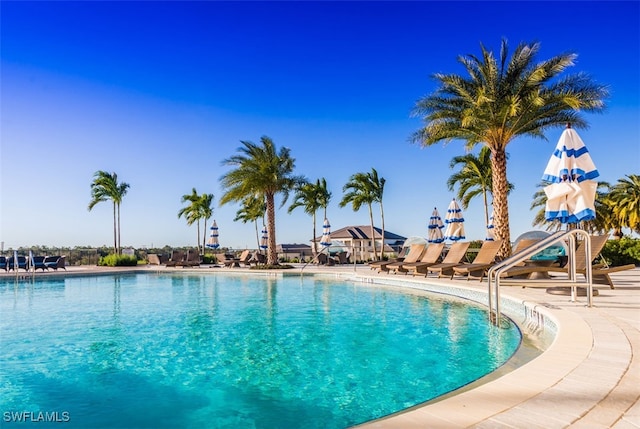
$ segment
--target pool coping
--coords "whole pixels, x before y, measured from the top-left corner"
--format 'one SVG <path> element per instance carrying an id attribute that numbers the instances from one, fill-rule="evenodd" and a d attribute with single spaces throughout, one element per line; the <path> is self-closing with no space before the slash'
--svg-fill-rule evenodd
<path id="1" fill-rule="evenodd" d="M 508 373 L 442 400 L 437 400 L 358 426 L 369 428 L 459 428 L 463 427 L 486 428 L 608 428 L 623 429 L 640 428 L 640 268 L 612 274 L 616 290 L 598 286 L 601 294 L 594 299 L 594 307 L 587 308 L 583 299 L 571 303 L 567 297 L 546 294 L 544 289 L 504 288 L 502 295 L 504 299 L 531 309 L 534 314 L 556 325 L 555 340 L 541 355 Z M 200 268 L 179 269 L 153 266 L 115 268 L 95 267 L 71 267 L 65 272 L 36 273 L 36 276 L 64 276 L 151 272 L 223 272 L 262 274 L 270 276 L 312 274 L 376 283 L 442 290 L 457 290 L 486 295 L 486 282 L 428 278 L 417 279 L 407 276 L 375 273 L 365 266 L 308 267 L 278 272 L 264 272 L 242 268 L 213 268 L 204 265 Z M 12 273 L 0 273 L 0 278 L 16 275 Z"/>

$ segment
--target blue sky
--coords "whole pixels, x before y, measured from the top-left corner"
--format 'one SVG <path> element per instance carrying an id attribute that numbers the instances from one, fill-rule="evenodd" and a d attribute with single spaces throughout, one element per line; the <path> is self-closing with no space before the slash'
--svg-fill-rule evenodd
<path id="1" fill-rule="evenodd" d="M 409 115 L 417 99 L 435 90 L 434 72 L 463 73 L 456 56 L 479 53 L 481 43 L 497 52 L 502 37 L 514 48 L 519 42 L 541 42 L 540 60 L 569 51 L 579 55 L 569 73 L 587 72 L 599 83 L 608 85 L 611 93 L 606 113 L 586 115 L 591 128 L 579 131 L 603 179 L 611 182 L 640 171 L 640 2 L 630 2 L 49 2 L 0 2 L 1 69 L 0 100 L 1 173 L 0 239 L 6 248 L 35 245 L 63 246 L 112 245 L 112 207 L 105 202 L 88 211 L 92 174 L 98 170 L 112 171 L 131 186 L 122 206 L 122 243 L 133 247 L 195 245 L 196 231 L 177 216 L 183 195 L 195 187 L 199 193 L 213 193 L 221 244 L 235 248 L 256 247 L 253 225 L 233 222 L 238 205 L 219 206 L 222 160 L 234 154 L 241 140 L 257 141 L 266 134 L 279 146 L 289 146 L 298 172 L 313 180 L 324 176 L 334 197 L 327 213 L 334 229 L 350 224 L 368 224 L 368 212 L 337 207 L 350 174 L 376 169 L 387 180 L 384 203 L 387 230 L 406 236 L 427 235 L 427 223 L 434 206 L 444 213 L 453 195 L 446 187 L 451 157 L 465 154 L 461 141 L 422 149 L 407 139 L 421 124 Z M 519 139 L 511 143 L 508 176 L 516 187 L 509 200 L 512 238 L 531 229 L 530 201 L 562 129 L 548 131 L 546 140 Z M 311 237 L 311 218 L 299 210 L 288 216 L 285 207 L 277 212 L 277 242 L 307 242 Z M 464 213 L 467 239 L 485 238 L 481 200 L 475 200 Z"/>

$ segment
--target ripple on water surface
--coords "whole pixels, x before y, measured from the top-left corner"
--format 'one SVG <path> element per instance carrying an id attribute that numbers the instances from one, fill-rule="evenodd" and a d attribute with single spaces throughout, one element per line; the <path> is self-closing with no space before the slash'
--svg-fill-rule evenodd
<path id="1" fill-rule="evenodd" d="M 276 278 L 211 275 L 140 275 L 39 279 L 32 283 L 0 283 L 0 407 L 1 411 L 69 412 L 70 421 L 64 427 L 295 428 L 340 428 L 380 417 L 425 401 L 469 383 L 502 365 L 518 347 L 521 335 L 515 326 L 496 328 L 488 324 L 485 309 L 464 301 L 436 295 L 405 294 L 393 289 L 299 277 Z"/>

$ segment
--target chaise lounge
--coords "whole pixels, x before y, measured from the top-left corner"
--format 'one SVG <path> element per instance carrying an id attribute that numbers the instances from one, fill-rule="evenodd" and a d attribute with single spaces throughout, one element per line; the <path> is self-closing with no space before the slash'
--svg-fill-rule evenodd
<path id="1" fill-rule="evenodd" d="M 393 269 L 395 273 L 400 272 L 408 273 L 410 271 L 416 272 L 417 267 L 424 267 L 438 263 L 441 257 L 442 252 L 444 248 L 444 243 L 433 243 L 428 245 L 421 258 L 415 262 L 399 262 L 398 265 L 393 264 L 393 267 L 389 266 L 389 270 Z"/>
<path id="2" fill-rule="evenodd" d="M 438 264 L 416 267 L 416 273 L 424 273 L 426 278 L 429 272 L 437 272 L 439 277 L 446 275 L 453 276 L 453 267 L 459 265 L 465 256 L 470 243 L 468 242 L 457 242 L 452 244 L 442 263 Z"/>
<path id="3" fill-rule="evenodd" d="M 502 240 L 496 240 L 494 241 L 485 241 L 480 249 L 473 262 L 469 264 L 461 264 L 453 267 L 453 274 L 464 275 L 466 274 L 468 280 L 472 277 L 478 277 L 481 282 L 487 271 L 495 262 L 496 256 L 502 244 Z"/>

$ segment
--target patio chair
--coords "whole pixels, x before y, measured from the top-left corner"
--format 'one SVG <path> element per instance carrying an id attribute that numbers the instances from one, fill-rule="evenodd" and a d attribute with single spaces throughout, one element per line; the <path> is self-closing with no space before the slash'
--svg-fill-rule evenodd
<path id="1" fill-rule="evenodd" d="M 338 252 L 334 258 L 335 262 L 342 265 L 343 264 L 348 264 L 350 263 L 348 254 L 344 251 L 340 251 L 342 252 Z"/>
<path id="2" fill-rule="evenodd" d="M 422 244 L 412 244 L 408 253 L 405 258 L 401 261 L 388 261 L 381 263 L 378 267 L 378 272 L 386 271 L 388 273 L 390 269 L 394 269 L 404 263 L 410 263 L 417 262 L 425 250 L 426 245 Z"/>
<path id="3" fill-rule="evenodd" d="M 416 269 L 416 273 L 424 273 L 426 278 L 429 272 L 438 272 L 438 277 L 445 275 L 452 275 L 453 272 L 452 267 L 460 264 L 465 255 L 470 243 L 471 242 L 460 242 L 460 241 L 451 245 L 451 246 L 442 262 L 442 263 L 418 267 Z"/>
<path id="4" fill-rule="evenodd" d="M 176 263 L 177 266 L 188 267 L 199 267 L 201 263 L 199 251 L 190 249 L 187 252 L 186 257 L 181 261 Z"/>
<path id="5" fill-rule="evenodd" d="M 8 270 L 8 265 L 6 256 L 0 256 L 0 269 L 2 269 L 6 271 Z"/>
<path id="6" fill-rule="evenodd" d="M 315 257 L 318 263 L 318 265 L 324 265 L 331 266 L 335 265 L 335 263 L 334 259 L 330 257 L 325 253 L 317 253 L 319 254 Z"/>
<path id="7" fill-rule="evenodd" d="M 246 266 L 250 266 L 251 265 L 250 260 L 252 256 L 250 250 L 246 249 L 240 255 L 238 259 L 238 262 Z"/>
<path id="8" fill-rule="evenodd" d="M 438 263 L 441 257 L 442 252 L 444 248 L 444 243 L 433 243 L 428 245 L 421 258 L 415 262 L 402 262 L 398 265 L 388 266 L 389 270 L 393 269 L 395 273 L 400 272 L 408 273 L 409 271 L 413 271 L 414 276 L 418 266 L 419 267 L 424 267 Z"/>
<path id="9" fill-rule="evenodd" d="M 614 267 L 608 267 L 603 264 L 592 265 L 592 275 L 593 283 L 607 285 L 613 290 L 615 287 L 609 275 L 612 273 L 635 268 L 635 264 L 631 264 Z M 571 271 L 568 264 L 564 266 L 534 266 L 515 267 L 505 271 L 504 276 L 509 277 L 533 274 L 534 273 L 560 273 L 567 274 Z M 591 252 L 589 258 L 590 263 L 592 264 L 604 247 L 608 239 L 608 235 L 590 236 L 591 246 Z M 586 275 L 586 266 L 587 262 L 585 256 L 586 246 L 584 240 L 581 241 L 576 249 L 575 256 L 576 273 Z"/>
<path id="10" fill-rule="evenodd" d="M 34 271 L 38 269 L 42 269 L 42 271 L 47 270 L 48 270 L 48 267 L 44 264 L 45 256 L 33 256 L 31 262 L 32 267 L 33 265 Z"/>
<path id="11" fill-rule="evenodd" d="M 399 256 L 395 258 L 393 258 L 386 260 L 382 260 L 372 261 L 368 263 L 371 270 L 379 270 L 380 266 L 387 264 L 391 262 L 399 262 L 403 261 L 410 251 L 412 247 L 408 246 L 407 247 L 403 247 L 401 252 Z"/>
<path id="12" fill-rule="evenodd" d="M 485 241 L 471 264 L 462 264 L 452 267 L 453 271 L 451 277 L 455 274 L 462 275 L 467 274 L 467 281 L 472 277 L 478 277 L 481 282 L 486 272 L 495 262 L 496 256 L 502 244 L 502 240 L 497 240 L 493 241 Z"/>
<path id="13" fill-rule="evenodd" d="M 223 265 L 225 267 L 239 267 L 239 260 L 232 255 L 230 255 L 221 253 L 215 255 L 217 260 L 219 264 Z"/>
<path id="14" fill-rule="evenodd" d="M 59 268 L 63 268 L 66 272 L 66 269 L 65 264 L 66 266 L 65 256 L 61 256 L 58 255 L 54 256 L 46 256 L 43 262 L 45 266 L 49 269 L 57 270 Z"/>
<path id="15" fill-rule="evenodd" d="M 251 258 L 249 259 L 249 263 L 252 264 L 257 265 L 261 265 L 266 264 L 267 259 L 265 255 L 255 250 L 252 254 Z"/>
<path id="16" fill-rule="evenodd" d="M 161 263 L 160 256 L 157 254 L 148 254 L 147 256 L 148 264 L 153 265 L 161 265 Z"/>
<path id="17" fill-rule="evenodd" d="M 179 265 L 177 264 L 184 262 L 185 260 L 185 254 L 183 251 L 179 250 L 172 250 L 172 252 L 169 260 L 167 261 L 166 266 L 169 267 L 175 267 Z"/>

